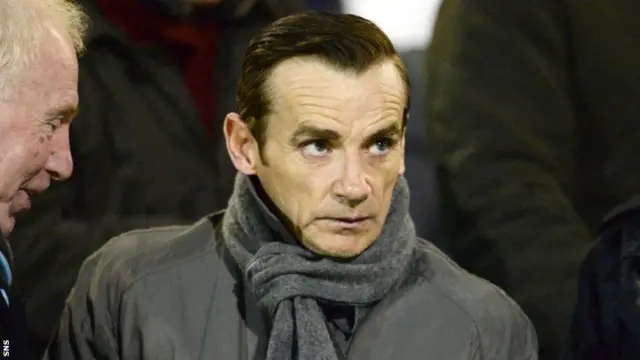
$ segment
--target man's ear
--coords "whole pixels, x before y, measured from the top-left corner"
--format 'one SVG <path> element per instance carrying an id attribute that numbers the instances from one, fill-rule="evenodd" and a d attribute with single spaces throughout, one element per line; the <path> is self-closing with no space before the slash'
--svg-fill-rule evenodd
<path id="1" fill-rule="evenodd" d="M 398 145 L 399 145 L 400 155 L 401 156 L 400 160 L 399 175 L 404 175 L 405 171 L 405 142 L 406 128 L 402 131 L 402 136 Z"/>
<path id="2" fill-rule="evenodd" d="M 225 118 L 223 128 L 227 150 L 231 160 L 237 170 L 247 175 L 254 175 L 256 172 L 256 166 L 260 160 L 257 144 L 247 125 L 237 113 L 229 113 Z"/>

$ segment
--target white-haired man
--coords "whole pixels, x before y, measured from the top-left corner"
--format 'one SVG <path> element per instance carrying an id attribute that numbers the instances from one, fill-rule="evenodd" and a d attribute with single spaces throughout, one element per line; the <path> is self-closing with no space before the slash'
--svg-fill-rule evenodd
<path id="1" fill-rule="evenodd" d="M 84 15 L 80 9 L 66 0 L 0 0 L 0 135 L 0 230 L 0 338 L 2 342 L 0 357 L 21 358 L 21 348 L 25 348 L 23 331 L 25 327 L 19 300 L 11 290 L 11 255 L 6 238 L 14 227 L 16 214 L 30 208 L 30 197 L 45 190 L 52 180 L 64 180 L 70 176 L 73 166 L 69 145 L 69 124 L 75 113 L 78 101 L 77 88 L 78 68 L 76 53 L 82 49 L 82 37 L 85 27 Z"/>

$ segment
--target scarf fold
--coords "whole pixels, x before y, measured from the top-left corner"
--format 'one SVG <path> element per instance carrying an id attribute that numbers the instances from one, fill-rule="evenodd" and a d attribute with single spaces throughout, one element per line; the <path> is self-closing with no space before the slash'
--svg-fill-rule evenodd
<path id="1" fill-rule="evenodd" d="M 359 256 L 349 260 L 334 259 L 318 255 L 289 240 L 291 235 L 283 233 L 282 225 L 259 198 L 250 177 L 239 173 L 236 179 L 234 191 L 223 220 L 222 230 L 225 242 L 232 256 L 242 270 L 245 280 L 263 308 L 271 315 L 272 326 L 268 344 L 266 360 L 314 360 L 318 359 L 337 360 L 339 350 L 335 349 L 324 316 L 317 301 L 348 305 L 367 305 L 379 301 L 401 283 L 407 266 L 414 252 L 416 238 L 414 226 L 409 214 L 409 189 L 404 177 L 400 177 L 394 190 L 388 215 L 381 233 L 377 240 Z"/>

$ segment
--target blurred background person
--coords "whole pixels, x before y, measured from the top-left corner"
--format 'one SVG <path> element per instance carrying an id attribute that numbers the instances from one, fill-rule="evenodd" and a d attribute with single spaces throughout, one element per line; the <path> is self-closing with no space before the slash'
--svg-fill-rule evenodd
<path id="1" fill-rule="evenodd" d="M 309 8 L 314 10 L 330 12 L 335 13 L 341 13 L 343 10 L 343 6 L 342 1 L 338 0 L 328 0 L 330 1 L 322 0 L 308 0 L 309 4 Z"/>
<path id="2" fill-rule="evenodd" d="M 560 352 L 576 295 L 578 268 L 594 240 L 594 234 L 603 216 L 617 204 L 640 192 L 640 174 L 637 162 L 640 145 L 639 107 L 640 81 L 637 69 L 640 62 L 638 5 L 629 1 L 607 2 L 561 1 L 512 2 L 501 0 L 443 0 L 427 60 L 427 108 L 428 142 L 437 158 L 442 208 L 447 231 L 451 236 L 451 251 L 455 259 L 469 270 L 505 288 L 524 309 L 535 324 L 540 338 L 541 359 L 555 359 Z"/>
<path id="3" fill-rule="evenodd" d="M 278 17 L 304 9 L 309 5 L 302 0 L 77 0 L 78 4 L 85 8 L 91 20 L 86 39 L 86 53 L 80 60 L 79 91 L 81 110 L 71 129 L 71 148 L 75 161 L 75 172 L 68 182 L 54 185 L 48 193 L 34 201 L 31 213 L 23 217 L 13 236 L 16 260 L 15 281 L 25 294 L 27 315 L 34 320 L 29 328 L 31 359 L 40 359 L 61 315 L 64 303 L 84 259 L 113 236 L 131 229 L 188 222 L 225 207 L 231 192 L 235 171 L 227 157 L 221 128 L 225 113 L 234 109 L 234 94 L 243 56 L 249 40 L 261 27 Z"/>
<path id="4" fill-rule="evenodd" d="M 640 195 L 619 206 L 606 216 L 599 230 L 597 240 L 582 264 L 579 274 L 578 298 L 574 309 L 566 344 L 560 360 L 637 360 L 640 353 L 640 294 L 638 283 L 640 276 L 640 268 L 637 263 L 640 256 Z"/>

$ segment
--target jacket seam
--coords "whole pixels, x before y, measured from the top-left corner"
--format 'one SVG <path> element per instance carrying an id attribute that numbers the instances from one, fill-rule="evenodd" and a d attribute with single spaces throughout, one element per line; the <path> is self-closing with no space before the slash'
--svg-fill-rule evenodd
<path id="1" fill-rule="evenodd" d="M 214 302 L 214 298 L 218 284 L 218 280 L 220 276 L 220 272 L 216 272 L 216 276 L 211 293 L 209 304 L 207 311 L 207 316 L 210 316 L 212 307 Z M 209 329 L 210 321 L 207 321 L 205 324 L 201 340 L 201 344 L 198 358 L 200 359 L 204 357 L 203 356 L 205 349 L 205 343 L 206 343 L 205 339 Z"/>
<path id="2" fill-rule="evenodd" d="M 135 286 L 141 281 L 154 274 L 171 269 L 177 266 L 179 266 L 191 261 L 200 260 L 211 255 L 211 252 L 216 253 L 214 248 L 210 248 L 202 253 L 195 255 L 191 255 L 186 258 L 178 260 L 174 260 L 171 262 L 158 267 L 155 267 L 142 272 L 136 276 L 123 288 L 121 298 L 123 298 Z M 165 232 L 181 227 L 179 226 L 166 226 L 140 230 L 137 230 L 133 233 L 129 233 L 129 235 L 138 234 L 143 234 L 160 231 Z M 185 232 L 189 232 L 193 230 L 194 226 L 185 228 Z M 216 240 L 209 238 L 208 241 Z M 175 234 L 178 236 L 181 234 Z M 217 279 L 218 274 L 216 274 Z M 127 234 L 122 235 L 126 236 Z"/>
<path id="3" fill-rule="evenodd" d="M 212 249 L 205 252 L 196 256 L 166 264 L 161 267 L 156 268 L 148 270 L 140 274 L 133 279 L 128 285 L 124 287 L 122 294 L 123 297 L 128 292 L 141 281 L 146 278 L 159 272 L 166 271 L 177 266 L 183 265 L 184 263 L 189 261 L 200 260 L 205 257 L 209 256 L 211 251 L 216 252 Z"/>

